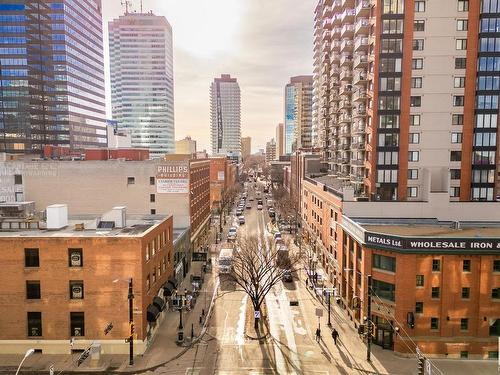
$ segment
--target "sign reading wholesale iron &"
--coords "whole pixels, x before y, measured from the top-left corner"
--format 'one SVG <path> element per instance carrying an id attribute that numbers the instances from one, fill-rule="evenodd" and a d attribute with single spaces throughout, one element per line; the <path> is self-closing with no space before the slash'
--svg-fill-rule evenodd
<path id="1" fill-rule="evenodd" d="M 157 193 L 189 193 L 189 162 L 185 161 L 168 161 L 157 166 L 156 175 L 156 183 Z"/>

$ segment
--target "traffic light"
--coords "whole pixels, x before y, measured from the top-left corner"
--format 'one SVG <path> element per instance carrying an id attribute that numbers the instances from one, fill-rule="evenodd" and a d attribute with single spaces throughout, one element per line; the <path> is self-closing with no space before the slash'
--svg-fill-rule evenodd
<path id="1" fill-rule="evenodd" d="M 419 356 L 418 359 L 418 375 L 425 375 L 425 357 L 421 356 Z"/>
<path id="2" fill-rule="evenodd" d="M 113 329 L 113 325 L 111 321 L 109 324 L 108 322 L 108 324 L 104 330 L 104 334 L 106 335 Z"/>
<path id="3" fill-rule="evenodd" d="M 90 348 L 88 348 L 83 352 L 82 353 L 78 359 L 77 363 L 77 367 L 78 367 L 87 359 L 90 354 Z"/>

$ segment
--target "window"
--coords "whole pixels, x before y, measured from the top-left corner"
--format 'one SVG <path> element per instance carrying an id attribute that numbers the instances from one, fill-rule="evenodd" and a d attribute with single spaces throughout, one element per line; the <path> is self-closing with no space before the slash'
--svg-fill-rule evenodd
<path id="1" fill-rule="evenodd" d="M 471 270 L 471 260 L 467 259 L 465 260 L 463 260 L 463 271 L 466 272 L 470 272 Z"/>
<path id="2" fill-rule="evenodd" d="M 424 31 L 425 29 L 425 21 L 423 20 L 414 20 L 414 31 Z"/>
<path id="3" fill-rule="evenodd" d="M 461 144 L 462 142 L 462 133 L 460 132 L 455 132 L 451 133 L 451 143 L 456 144 Z"/>
<path id="4" fill-rule="evenodd" d="M 463 359 L 467 359 L 468 357 L 468 351 L 460 351 L 460 358 Z"/>
<path id="5" fill-rule="evenodd" d="M 470 287 L 462 287 L 461 296 L 462 299 L 469 299 L 470 297 Z"/>
<path id="6" fill-rule="evenodd" d="M 458 11 L 464 12 L 469 10 L 469 0 L 458 0 Z"/>
<path id="7" fill-rule="evenodd" d="M 408 161 L 413 162 L 418 162 L 419 160 L 419 151 L 409 151 L 408 154 Z"/>
<path id="8" fill-rule="evenodd" d="M 411 198 L 414 198 L 418 196 L 418 187 L 408 187 L 407 190 L 407 196 Z"/>
<path id="9" fill-rule="evenodd" d="M 413 126 L 420 126 L 420 115 L 410 115 L 410 125 Z"/>
<path id="10" fill-rule="evenodd" d="M 40 299 L 41 297 L 40 281 L 26 281 L 26 298 L 29 299 Z"/>
<path id="11" fill-rule="evenodd" d="M 452 114 L 452 125 L 463 125 L 463 118 L 464 120 L 463 114 Z"/>
<path id="12" fill-rule="evenodd" d="M 14 174 L 14 184 L 17 185 L 21 185 L 23 183 L 22 180 L 22 175 L 20 175 L 16 174 L 15 176 Z"/>
<path id="13" fill-rule="evenodd" d="M 379 128 L 399 128 L 399 116 L 397 115 L 380 115 L 379 118 Z"/>
<path id="14" fill-rule="evenodd" d="M 423 58 L 415 58 L 413 59 L 412 60 L 412 69 L 416 70 L 420 70 L 423 69 Z"/>
<path id="15" fill-rule="evenodd" d="M 456 50 L 466 50 L 467 48 L 467 39 L 457 39 L 456 42 Z"/>
<path id="16" fill-rule="evenodd" d="M 451 169 L 450 172 L 450 179 L 455 180 L 459 180 L 461 177 L 461 170 L 459 169 Z"/>
<path id="17" fill-rule="evenodd" d="M 70 295 L 70 299 L 83 299 L 84 297 L 84 287 L 83 282 L 82 280 L 74 281 L 76 280 L 71 280 L 70 282 L 69 280 Z"/>
<path id="18" fill-rule="evenodd" d="M 74 337 L 85 336 L 84 325 L 84 312 L 70 312 L 70 336 Z"/>
<path id="19" fill-rule="evenodd" d="M 457 57 L 459 58 L 455 58 L 455 69 L 465 69 L 466 67 L 466 58 L 464 57 Z"/>
<path id="20" fill-rule="evenodd" d="M 373 291 L 375 295 L 382 299 L 384 299 L 395 302 L 395 285 L 381 281 L 373 279 Z"/>
<path id="21" fill-rule="evenodd" d="M 461 161 L 461 151 L 451 151 L 450 154 L 450 161 Z"/>
<path id="22" fill-rule="evenodd" d="M 148 273 L 146 280 L 146 289 L 149 290 L 150 290 L 150 284 L 151 286 L 150 281 L 150 276 Z"/>
<path id="23" fill-rule="evenodd" d="M 399 77 L 383 77 L 381 78 L 380 79 L 380 91 L 400 91 L 401 89 L 401 78 Z"/>
<path id="24" fill-rule="evenodd" d="M 151 215 L 155 215 L 156 213 L 156 209 L 150 209 L 150 213 Z"/>
<path id="25" fill-rule="evenodd" d="M 416 302 L 415 309 L 415 313 L 423 313 L 423 302 Z"/>
<path id="26" fill-rule="evenodd" d="M 457 88 L 464 88 L 465 86 L 465 77 L 454 77 L 454 87 Z"/>
<path id="27" fill-rule="evenodd" d="M 416 2 L 415 0 L 415 12 L 425 12 L 425 1 L 421 0 L 417 0 Z"/>
<path id="28" fill-rule="evenodd" d="M 127 185 L 134 184 L 135 184 L 135 177 L 127 177 Z"/>
<path id="29" fill-rule="evenodd" d="M 460 327 L 461 330 L 464 331 L 468 330 L 468 318 L 461 318 Z"/>
<path id="30" fill-rule="evenodd" d="M 155 185 L 155 177 L 150 177 L 150 185 Z"/>
<path id="31" fill-rule="evenodd" d="M 413 39 L 412 45 L 412 49 L 415 51 L 422 51 L 424 48 L 424 39 Z"/>
<path id="32" fill-rule="evenodd" d="M 499 353 L 498 351 L 488 351 L 488 359 L 498 359 Z"/>
<path id="33" fill-rule="evenodd" d="M 491 324 L 490 322 L 489 332 L 490 336 L 500 336 L 500 319 L 495 319 Z"/>
<path id="34" fill-rule="evenodd" d="M 417 180 L 418 178 L 418 169 L 408 169 L 408 179 L 411 180 Z"/>
<path id="35" fill-rule="evenodd" d="M 493 272 L 500 272 L 500 260 L 494 260 L 493 263 Z"/>
<path id="36" fill-rule="evenodd" d="M 476 86 L 477 90 L 499 90 L 500 88 L 500 77 L 496 76 L 478 76 L 477 79 L 477 84 Z"/>
<path id="37" fill-rule="evenodd" d="M 402 34 L 403 32 L 403 20 L 401 19 L 383 19 L 382 22 L 382 33 L 385 34 Z"/>
<path id="38" fill-rule="evenodd" d="M 413 107 L 420 107 L 421 105 L 421 96 L 411 96 L 410 99 L 410 106 Z"/>
<path id="39" fill-rule="evenodd" d="M 418 133 L 409 133 L 409 143 L 412 144 L 419 144 L 420 136 L 420 134 Z"/>
<path id="40" fill-rule="evenodd" d="M 423 287 L 424 285 L 424 275 L 416 275 L 416 286 L 419 287 Z"/>
<path id="41" fill-rule="evenodd" d="M 380 50 L 381 53 L 402 53 L 402 39 L 384 38 L 385 39 L 381 39 L 380 44 L 381 45 Z"/>
<path id="42" fill-rule="evenodd" d="M 467 31 L 468 29 L 468 20 L 466 19 L 460 19 L 458 20 L 457 21 L 457 31 Z"/>
<path id="43" fill-rule="evenodd" d="M 75 248 L 71 248 L 69 249 L 68 250 L 68 257 L 69 267 L 82 267 L 83 265 L 83 250 L 81 249 Z"/>
<path id="44" fill-rule="evenodd" d="M 433 272 L 437 272 L 440 271 L 440 259 L 433 259 L 432 262 L 432 270 Z"/>
<path id="45" fill-rule="evenodd" d="M 155 202 L 155 194 L 150 194 L 150 202 L 153 203 Z"/>
<path id="46" fill-rule="evenodd" d="M 464 105 L 464 96 L 462 95 L 457 95 L 453 96 L 453 106 L 458 107 L 463 107 Z"/>
<path id="47" fill-rule="evenodd" d="M 500 299 L 500 288 L 493 288 L 491 294 L 491 298 L 494 299 Z"/>
<path id="48" fill-rule="evenodd" d="M 383 14 L 403 14 L 404 6 L 404 0 L 384 0 L 383 5 Z"/>
<path id="49" fill-rule="evenodd" d="M 402 60 L 401 58 L 381 58 L 380 61 L 380 72 L 386 72 L 390 73 L 397 72 L 401 72 L 401 68 Z"/>
<path id="50" fill-rule="evenodd" d="M 39 267 L 39 249 L 35 248 L 25 248 L 25 267 Z"/>
<path id="51" fill-rule="evenodd" d="M 396 272 L 396 258 L 382 255 L 378 254 L 373 254 L 373 267 L 379 269 L 392 272 Z"/>
<path id="52" fill-rule="evenodd" d="M 438 330 L 439 328 L 439 319 L 435 317 L 432 317 L 431 320 L 430 329 L 433 330 Z"/>
<path id="53" fill-rule="evenodd" d="M 42 313 L 40 312 L 27 312 L 28 329 L 27 336 L 31 337 L 35 337 L 42 336 Z"/>
<path id="54" fill-rule="evenodd" d="M 412 77 L 411 82 L 411 88 L 422 88 L 422 77 Z"/>
<path id="55" fill-rule="evenodd" d="M 450 197 L 455 198 L 460 197 L 460 187 L 450 187 L 449 192 Z"/>

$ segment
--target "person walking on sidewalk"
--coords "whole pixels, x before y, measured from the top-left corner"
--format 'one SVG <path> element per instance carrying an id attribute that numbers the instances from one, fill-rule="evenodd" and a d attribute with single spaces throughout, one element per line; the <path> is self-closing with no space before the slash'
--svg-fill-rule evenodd
<path id="1" fill-rule="evenodd" d="M 332 337 L 334 341 L 335 345 L 337 345 L 337 340 L 339 336 L 339 335 L 338 331 L 334 328 L 332 332 Z"/>
<path id="2" fill-rule="evenodd" d="M 321 339 L 321 330 L 319 326 L 316 330 L 316 341 L 319 343 Z"/>

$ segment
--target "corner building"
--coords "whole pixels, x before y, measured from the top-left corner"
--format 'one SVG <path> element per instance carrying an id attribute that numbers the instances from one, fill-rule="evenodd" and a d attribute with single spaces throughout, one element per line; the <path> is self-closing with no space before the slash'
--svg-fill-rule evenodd
<path id="1" fill-rule="evenodd" d="M 425 0 L 320 0 L 315 11 L 313 132 L 315 141 L 332 174 L 349 182 L 357 196 L 374 200 L 425 201 L 429 180 L 434 191 L 448 191 L 450 201 L 495 201 L 499 195 L 498 154 L 498 101 L 500 73 L 497 40 L 500 5 L 494 0 L 473 1 L 461 0 L 429 1 Z"/>

